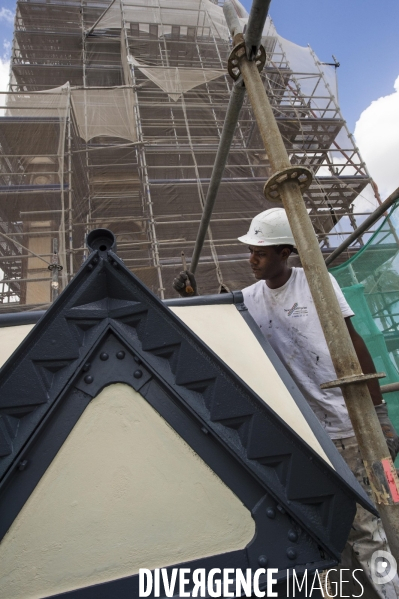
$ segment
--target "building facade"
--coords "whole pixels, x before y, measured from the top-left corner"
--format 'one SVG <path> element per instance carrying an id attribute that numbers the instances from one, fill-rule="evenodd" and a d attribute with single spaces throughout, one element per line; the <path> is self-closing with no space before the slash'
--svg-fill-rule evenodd
<path id="1" fill-rule="evenodd" d="M 0 310 L 23 310 L 48 306 L 57 292 L 65 287 L 86 256 L 85 235 L 97 226 L 111 229 L 118 239 L 118 252 L 128 267 L 161 298 L 173 295 L 171 281 L 182 268 L 181 251 L 190 261 L 233 83 L 225 68 L 232 44 L 221 6 L 209 0 L 117 0 L 113 2 L 65 0 L 17 1 L 9 93 L 2 95 L 3 115 L 0 122 Z M 292 163 L 309 167 L 316 177 L 304 197 L 320 244 L 326 250 L 337 245 L 337 223 L 343 219 L 348 230 L 357 225 L 353 204 L 371 180 L 338 107 L 335 65 L 322 65 L 310 48 L 302 48 L 280 37 L 269 18 L 262 37 L 267 56 L 262 78 Z M 241 288 L 253 281 L 242 245 L 235 239 L 244 232 L 254 214 L 271 206 L 263 196 L 263 184 L 270 175 L 270 167 L 249 102 L 245 99 L 197 273 L 201 294 Z M 237 1 L 236 7 L 243 24 L 248 15 Z"/>

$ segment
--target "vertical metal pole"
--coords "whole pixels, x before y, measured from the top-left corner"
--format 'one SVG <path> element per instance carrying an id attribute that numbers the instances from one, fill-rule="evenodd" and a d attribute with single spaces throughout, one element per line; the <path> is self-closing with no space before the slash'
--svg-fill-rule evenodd
<path id="1" fill-rule="evenodd" d="M 245 88 L 241 85 L 233 87 L 222 132 L 208 190 L 194 249 L 190 266 L 190 271 L 195 273 L 212 214 L 218 191 L 223 173 L 229 153 L 230 148 L 234 135 L 239 113 L 242 106 L 245 94 Z"/>
<path id="2" fill-rule="evenodd" d="M 68 114 L 68 216 L 68 226 L 69 248 L 69 275 L 71 279 L 74 273 L 73 264 L 73 218 L 72 195 L 73 192 L 72 187 L 72 134 L 71 121 L 72 117 L 71 96 L 71 92 L 69 87 Z"/>
<path id="3" fill-rule="evenodd" d="M 144 138 L 141 121 L 140 106 L 136 81 L 135 71 L 134 67 L 127 65 L 131 72 L 134 94 L 134 115 L 136 128 L 139 141 L 142 142 L 138 147 L 138 156 L 143 179 L 143 206 L 148 212 L 149 234 L 151 242 L 151 250 L 154 267 L 156 268 L 158 280 L 160 298 L 164 300 L 164 293 L 165 289 L 163 284 L 163 280 L 159 254 L 159 244 L 155 224 L 155 220 L 152 201 L 144 143 Z M 128 42 L 123 5 L 123 1 L 121 3 L 122 28 L 124 33 L 124 41 L 126 49 L 127 58 L 130 54 Z"/>
<path id="4" fill-rule="evenodd" d="M 52 298 L 52 303 L 56 300 L 59 295 L 59 273 L 62 269 L 62 267 L 59 263 L 58 246 L 58 239 L 54 237 L 53 242 L 53 252 L 52 261 L 48 268 L 52 274 L 51 286 Z"/>
<path id="5" fill-rule="evenodd" d="M 297 180 L 287 178 L 279 184 L 279 191 L 284 205 L 324 334 L 327 342 L 338 380 L 330 382 L 330 387 L 341 386 L 342 390 L 373 492 L 374 498 L 381 515 L 392 553 L 399 560 L 399 481 L 382 432 L 371 398 L 366 381 L 369 376 L 363 374 L 345 323 L 304 202 Z M 273 173 L 290 168 L 289 158 L 271 108 L 265 89 L 255 63 L 248 60 L 244 50 L 238 56 L 240 68 L 271 166 Z"/>

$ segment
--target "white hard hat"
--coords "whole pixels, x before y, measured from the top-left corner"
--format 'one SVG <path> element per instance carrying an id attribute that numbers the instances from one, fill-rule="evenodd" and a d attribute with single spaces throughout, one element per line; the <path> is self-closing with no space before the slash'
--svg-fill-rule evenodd
<path id="1" fill-rule="evenodd" d="M 239 241 L 248 245 L 259 246 L 284 245 L 291 245 L 296 247 L 292 233 L 285 210 L 282 208 L 272 208 L 261 213 L 254 217 L 251 223 L 247 234 L 238 238 Z"/>

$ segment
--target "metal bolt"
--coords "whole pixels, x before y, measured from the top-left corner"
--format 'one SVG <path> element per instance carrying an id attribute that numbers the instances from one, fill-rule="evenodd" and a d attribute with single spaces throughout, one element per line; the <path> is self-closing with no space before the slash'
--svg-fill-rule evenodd
<path id="1" fill-rule="evenodd" d="M 91 384 L 93 381 L 94 380 L 92 376 L 90 375 L 86 375 L 84 379 L 84 382 L 87 384 Z"/>
<path id="2" fill-rule="evenodd" d="M 289 547 L 286 552 L 288 558 L 292 560 L 296 558 L 297 557 L 297 553 L 294 548 L 290 547 Z"/>
<path id="3" fill-rule="evenodd" d="M 141 361 L 139 357 L 135 356 L 134 359 L 137 364 L 141 365 Z"/>
<path id="4" fill-rule="evenodd" d="M 202 428 L 201 426 L 201 430 L 204 434 L 208 434 L 208 432 L 209 432 L 207 428 L 203 426 Z"/>
<path id="5" fill-rule="evenodd" d="M 106 352 L 104 352 L 100 354 L 100 358 L 103 362 L 104 361 L 108 360 L 109 356 Z"/>
<path id="6" fill-rule="evenodd" d="M 297 542 L 298 538 L 298 537 L 297 533 L 293 530 L 292 529 L 288 531 L 288 539 L 292 542 Z"/>
<path id="7" fill-rule="evenodd" d="M 277 509 L 280 513 L 285 514 L 285 509 L 279 504 L 278 506 L 277 504 Z"/>
<path id="8" fill-rule="evenodd" d="M 20 461 L 18 465 L 18 470 L 20 471 L 24 471 L 26 468 L 28 464 L 28 460 L 25 459 L 25 460 Z"/>
<path id="9" fill-rule="evenodd" d="M 272 508 L 267 508 L 266 513 L 267 517 L 271 519 L 274 519 L 276 515 L 275 510 Z"/>
<path id="10" fill-rule="evenodd" d="M 143 372 L 140 370 L 136 370 L 133 375 L 134 377 L 134 378 L 138 379 L 142 377 Z"/>
<path id="11" fill-rule="evenodd" d="M 123 351 L 118 351 L 116 355 L 117 359 L 122 360 L 123 360 L 125 356 L 125 352 Z"/>
<path id="12" fill-rule="evenodd" d="M 266 567 L 268 562 L 268 558 L 264 555 L 260 555 L 258 559 L 258 564 L 263 567 Z"/>
<path id="13" fill-rule="evenodd" d="M 89 362 L 85 364 L 82 370 L 84 371 L 82 372 L 86 372 L 90 369 L 91 365 L 91 362 L 90 364 Z"/>

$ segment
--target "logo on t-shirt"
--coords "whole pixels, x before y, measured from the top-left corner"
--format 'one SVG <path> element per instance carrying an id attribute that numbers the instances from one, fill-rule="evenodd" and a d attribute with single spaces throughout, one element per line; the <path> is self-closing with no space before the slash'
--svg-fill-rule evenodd
<path id="1" fill-rule="evenodd" d="M 285 312 L 287 312 L 287 316 L 290 317 L 300 317 L 308 315 L 308 311 L 307 307 L 300 307 L 297 302 L 289 309 L 284 309 Z"/>

